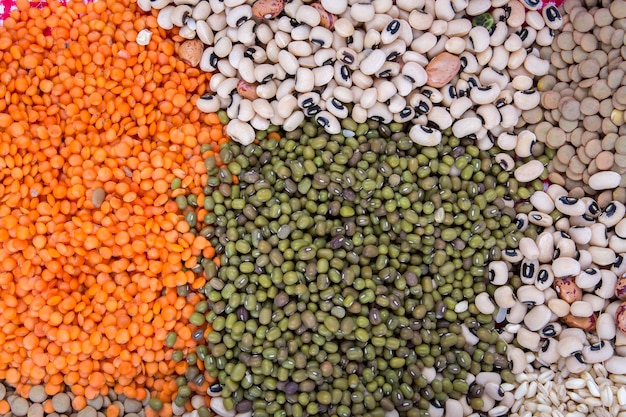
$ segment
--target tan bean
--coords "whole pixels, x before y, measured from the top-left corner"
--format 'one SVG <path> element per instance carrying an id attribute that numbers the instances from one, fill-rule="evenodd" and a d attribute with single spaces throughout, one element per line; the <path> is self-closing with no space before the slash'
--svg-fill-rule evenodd
<path id="1" fill-rule="evenodd" d="M 601 151 L 596 157 L 594 161 L 598 169 L 602 171 L 610 169 L 613 165 L 615 158 L 613 153 L 609 151 Z"/>
<path id="2" fill-rule="evenodd" d="M 588 32 L 592 30 L 595 23 L 594 18 L 590 13 L 585 11 L 578 14 L 573 21 L 574 29 L 579 32 L 584 33 Z"/>

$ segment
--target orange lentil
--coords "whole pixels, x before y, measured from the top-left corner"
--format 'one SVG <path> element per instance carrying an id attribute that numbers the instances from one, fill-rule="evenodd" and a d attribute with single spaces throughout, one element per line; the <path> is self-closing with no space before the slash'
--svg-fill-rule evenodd
<path id="1" fill-rule="evenodd" d="M 145 17 L 134 4 L 136 0 L 99 0 L 95 3 L 71 2 L 65 7 L 54 1 L 31 9 L 29 0 L 18 0 L 16 8 L 0 27 L 0 254 L 0 312 L 0 378 L 16 387 L 18 393 L 26 395 L 32 384 L 44 384 L 48 396 L 69 388 L 75 395 L 72 406 L 79 411 L 86 406 L 86 401 L 111 389 L 142 401 L 147 389 L 169 400 L 176 394 L 175 376 L 186 370 L 187 364 L 168 361 L 173 349 L 164 345 L 168 331 L 178 332 L 181 347 L 188 351 L 194 347 L 188 318 L 201 297 L 178 297 L 176 286 L 189 285 L 197 291 L 206 280 L 182 269 L 196 266 L 199 256 L 215 258 L 215 249 L 185 222 L 173 199 L 178 195 L 199 194 L 197 216 L 205 217 L 201 192 L 208 178 L 203 160 L 218 151 L 227 138 L 216 114 L 201 115 L 193 103 L 204 93 L 211 74 L 201 74 L 176 58 L 180 36 L 168 40 L 156 21 L 156 11 Z M 145 26 L 156 32 L 146 48 L 133 41 Z M 146 411 L 146 415 L 171 415 L 171 404 L 165 404 L 161 412 Z M 105 416 L 116 417 L 121 411 L 111 404 Z M 174 177 L 181 179 L 181 189 L 170 190 Z M 8 402 L 1 400 L 0 416 L 9 412 Z M 45 402 L 45 412 L 52 412 L 50 402 Z"/>

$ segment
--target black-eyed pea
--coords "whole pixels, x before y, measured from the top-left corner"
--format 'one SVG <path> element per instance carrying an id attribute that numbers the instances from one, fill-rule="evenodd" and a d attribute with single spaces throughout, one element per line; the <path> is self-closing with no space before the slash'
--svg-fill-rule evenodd
<path id="1" fill-rule="evenodd" d="M 565 358 L 565 367 L 570 373 L 575 374 L 579 374 L 585 371 L 589 367 L 584 361 L 582 356 L 582 352 L 573 355 Z"/>
<path id="2" fill-rule="evenodd" d="M 441 131 L 420 124 L 416 124 L 411 128 L 409 132 L 409 136 L 411 140 L 419 145 L 424 146 L 435 146 L 441 142 Z"/>
<path id="3" fill-rule="evenodd" d="M 563 336 L 563 332 L 559 338 L 558 351 L 561 356 L 562 357 L 566 358 L 578 353 L 582 352 L 583 348 L 583 342 L 578 338 L 574 336 Z"/>
<path id="4" fill-rule="evenodd" d="M 279 100 L 288 95 L 292 95 L 295 91 L 295 79 L 291 78 L 287 78 L 287 79 L 280 81 L 277 85 L 276 95 L 276 99 Z"/>
<path id="5" fill-rule="evenodd" d="M 490 47 L 489 42 L 490 38 L 488 30 L 482 26 L 477 26 L 472 28 L 468 34 L 467 39 L 467 47 L 475 53 L 481 53 L 485 51 Z"/>
<path id="6" fill-rule="evenodd" d="M 320 126 L 324 128 L 327 133 L 332 134 L 337 134 L 341 132 L 341 126 L 337 118 L 327 111 L 321 111 L 315 115 L 315 120 Z"/>
<path id="7" fill-rule="evenodd" d="M 252 7 L 247 4 L 242 4 L 238 6 L 231 9 L 226 15 L 226 22 L 229 27 L 237 28 L 247 21 L 252 18 Z M 205 19 L 209 16 L 207 15 Z M 203 2 L 201 3 L 207 3 Z"/>
<path id="8" fill-rule="evenodd" d="M 152 9 L 152 3 L 157 3 L 150 0 L 138 0 L 137 4 L 140 9 L 145 12 L 150 12 Z M 169 1 L 168 1 L 164 4 L 168 5 L 169 3 Z"/>
<path id="9" fill-rule="evenodd" d="M 298 102 L 295 96 L 289 94 L 284 96 L 278 101 L 277 108 L 277 114 L 283 118 L 287 118 L 298 108 Z"/>
<path id="10" fill-rule="evenodd" d="M 596 323 L 596 329 L 598 336 L 601 340 L 605 340 L 610 341 L 615 337 L 616 333 L 616 320 L 614 315 L 607 313 L 603 313 L 598 316 Z"/>
<path id="11" fill-rule="evenodd" d="M 257 99 L 252 100 L 252 106 L 256 114 L 257 115 L 265 119 L 271 119 L 274 115 L 274 110 L 268 100 L 260 98 L 255 98 Z"/>
<path id="12" fill-rule="evenodd" d="M 576 301 L 571 304 L 570 309 L 570 314 L 575 317 L 582 318 L 586 318 L 594 314 L 593 308 L 590 304 L 586 302 L 581 300 L 582 301 Z"/>
<path id="13" fill-rule="evenodd" d="M 269 120 L 259 116 L 260 115 L 255 115 L 251 121 L 249 122 L 252 127 L 258 131 L 261 130 L 266 130 L 268 129 L 270 125 L 270 121 Z"/>
<path id="14" fill-rule="evenodd" d="M 375 87 L 370 87 L 372 88 L 364 89 L 359 101 L 360 106 L 364 109 L 369 109 L 374 106 L 378 102 L 377 97 L 378 93 Z"/>
<path id="15" fill-rule="evenodd" d="M 576 284 L 583 290 L 591 290 L 595 289 L 600 282 L 602 276 L 600 270 L 594 267 L 595 268 L 588 268 L 584 270 L 580 271 L 575 280 Z"/>
<path id="16" fill-rule="evenodd" d="M 228 124 L 226 128 L 226 132 L 228 136 L 239 143 L 246 145 L 252 143 L 255 137 L 255 133 L 253 128 L 247 123 L 240 121 L 236 119 L 232 119 Z"/>
<path id="17" fill-rule="evenodd" d="M 475 301 L 476 308 L 483 314 L 493 314 L 495 311 L 495 306 L 488 293 L 484 292 L 477 295 Z"/>
<path id="18" fill-rule="evenodd" d="M 274 116 L 273 117 L 269 119 L 269 124 L 277 126 L 282 126 L 285 120 L 285 118 L 280 117 L 277 112 L 278 110 L 277 105 L 277 101 L 271 101 L 270 103 L 273 109 Z M 251 122 L 252 124 L 252 119 Z"/>
<path id="19" fill-rule="evenodd" d="M 546 339 L 542 344 L 538 353 L 538 361 L 543 364 L 547 366 L 554 363 L 558 362 L 561 357 L 558 351 L 558 341 L 555 339 Z"/>
<path id="20" fill-rule="evenodd" d="M 229 97 L 231 94 L 237 90 L 237 86 L 240 81 L 236 78 L 226 78 L 223 82 L 218 85 L 215 90 L 218 96 L 225 98 Z"/>
<path id="21" fill-rule="evenodd" d="M 333 79 L 335 75 L 335 71 L 334 71 L 332 66 L 328 65 L 323 65 L 325 66 L 317 67 L 313 68 L 313 72 L 314 84 L 316 87 L 320 87 L 326 85 Z"/>
<path id="22" fill-rule="evenodd" d="M 538 289 L 533 285 L 521 285 L 516 292 L 516 296 L 519 301 L 527 305 L 531 308 L 536 306 L 544 304 L 545 300 L 545 296 L 544 292 Z M 547 316 L 550 316 L 549 311 Z"/>
<path id="23" fill-rule="evenodd" d="M 393 114 L 389 110 L 388 106 L 381 102 L 377 102 L 374 106 L 367 110 L 368 114 L 368 118 L 372 119 L 381 123 L 388 124 L 393 120 Z"/>
<path id="24" fill-rule="evenodd" d="M 221 104 L 219 98 L 211 94 L 205 94 L 197 99 L 196 104 L 197 108 L 202 112 L 207 113 L 212 113 L 216 112 L 221 108 Z"/>
<path id="25" fill-rule="evenodd" d="M 496 99 L 499 95 L 501 90 L 497 84 L 493 83 L 485 86 L 481 86 L 477 87 L 471 89 L 469 97 L 475 104 L 479 105 L 490 104 L 496 101 Z"/>
<path id="26" fill-rule="evenodd" d="M 401 67 L 400 63 L 395 62 L 391 62 L 387 61 L 383 65 L 379 70 L 375 72 L 374 77 L 379 78 L 391 79 L 392 77 L 396 76 L 400 73 Z"/>
<path id="27" fill-rule="evenodd" d="M 519 120 L 519 117 L 522 111 L 510 104 L 506 104 L 500 107 L 496 105 L 500 114 L 501 120 L 500 126 L 504 129 L 510 129 L 516 126 Z M 515 145 L 513 143 L 513 150 Z"/>
<path id="28" fill-rule="evenodd" d="M 478 53 L 476 53 L 476 57 L 477 61 L 480 66 L 485 66 L 489 65 L 491 58 L 492 60 L 493 53 L 493 49 L 489 47 L 483 51 Z"/>
<path id="29" fill-rule="evenodd" d="M 570 308 L 570 304 L 564 300 L 559 298 L 555 298 L 549 300 L 547 304 L 552 313 L 558 317 L 562 318 L 568 315 Z"/>
<path id="30" fill-rule="evenodd" d="M 408 106 L 394 114 L 394 122 L 399 123 L 403 123 L 407 122 L 411 120 L 415 117 L 415 113 L 413 109 Z"/>
<path id="31" fill-rule="evenodd" d="M 374 86 L 377 92 L 377 101 L 382 103 L 386 102 L 392 97 L 397 94 L 397 90 L 394 84 L 390 81 L 381 79 L 378 79 L 374 82 Z"/>
<path id="32" fill-rule="evenodd" d="M 283 123 L 283 128 L 288 132 L 292 131 L 298 128 L 301 123 L 303 122 L 305 117 L 303 111 L 294 111 L 291 115 L 286 118 Z"/>
<path id="33" fill-rule="evenodd" d="M 285 72 L 290 75 L 295 75 L 299 67 L 298 59 L 293 54 L 283 48 L 278 54 L 278 62 Z"/>
<path id="34" fill-rule="evenodd" d="M 480 130 L 482 126 L 482 122 L 479 117 L 474 116 L 466 117 L 462 119 L 455 121 L 452 127 L 452 131 L 454 136 L 461 138 L 469 136 L 475 134 Z"/>
<path id="35" fill-rule="evenodd" d="M 622 203 L 616 200 L 610 202 L 602 211 L 602 212 L 598 218 L 598 220 L 608 228 L 612 227 L 618 224 L 624 217 L 626 213 L 626 206 Z"/>
<path id="36" fill-rule="evenodd" d="M 326 102 L 326 108 L 331 114 L 340 119 L 345 119 L 348 115 L 348 108 L 339 100 L 333 97 Z"/>
<path id="37" fill-rule="evenodd" d="M 157 18 L 157 22 L 160 27 L 166 30 L 171 30 L 174 26 L 172 19 L 172 15 L 175 8 L 176 7 L 172 5 L 168 5 L 170 1 L 166 1 L 165 6 L 160 9 Z M 156 2 L 151 2 L 152 8 L 156 9 L 155 4 Z M 158 3 L 164 2 L 162 0 Z"/>
<path id="38" fill-rule="evenodd" d="M 226 112 L 228 116 L 231 120 L 238 117 L 237 116 L 239 112 L 239 107 L 241 103 L 244 99 L 238 94 L 233 94 L 226 108 Z M 226 97 L 220 97 L 220 103 L 222 99 L 223 100 L 227 100 L 230 95 Z"/>
<path id="39" fill-rule="evenodd" d="M 427 115 L 428 120 L 436 126 L 441 131 L 445 130 L 451 126 L 453 122 L 453 119 L 449 112 L 443 107 L 439 106 L 435 106 Z"/>
<path id="40" fill-rule="evenodd" d="M 542 263 L 549 263 L 553 259 L 554 255 L 554 239 L 552 234 L 548 231 L 544 231 L 537 237 L 536 241 L 539 252 L 539 256 L 538 260 Z"/>
<path id="41" fill-rule="evenodd" d="M 334 65 L 334 81 L 340 86 L 348 87 L 348 88 L 352 86 L 352 76 L 351 71 L 347 65 L 338 60 Z"/>
<path id="42" fill-rule="evenodd" d="M 531 331 L 521 326 L 517 334 L 517 340 L 520 346 L 529 350 L 533 352 L 537 352 L 540 348 L 541 344 L 541 339 L 540 335 L 536 332 Z M 513 365 L 514 370 L 511 371 L 515 374 L 516 366 L 515 361 Z M 518 360 L 521 360 L 521 357 L 517 359 L 517 354 L 513 357 Z M 510 355 L 510 360 L 514 361 L 514 359 L 511 359 L 511 353 Z M 524 363 L 526 363 L 526 359 L 524 357 Z"/>
<path id="43" fill-rule="evenodd" d="M 269 100 L 275 97 L 278 89 L 279 82 L 275 80 L 271 80 L 267 82 L 256 86 L 256 95 L 260 98 Z"/>
<path id="44" fill-rule="evenodd" d="M 478 72 L 480 68 L 479 67 L 477 59 L 475 55 L 467 51 L 466 51 L 459 55 L 461 63 L 461 77 L 465 74 L 474 74 Z"/>
<path id="45" fill-rule="evenodd" d="M 453 118 L 457 119 L 459 118 L 474 105 L 472 101 L 469 97 L 465 96 L 466 97 L 460 97 L 452 102 L 450 106 L 450 114 Z M 477 114 L 484 118 L 483 114 L 478 109 Z M 498 114 L 498 120 L 500 117 Z"/>
<path id="46" fill-rule="evenodd" d="M 593 262 L 593 260 L 591 254 L 585 249 L 581 249 L 579 250 L 578 251 L 578 260 L 581 266 L 581 270 L 587 269 L 591 267 Z"/>
<path id="47" fill-rule="evenodd" d="M 469 34 L 472 29 L 472 24 L 470 20 L 462 18 L 460 19 L 454 19 L 449 22 L 445 35 L 449 37 L 453 37 L 456 36 L 460 37 L 464 37 Z"/>
<path id="48" fill-rule="evenodd" d="M 398 91 L 398 94 L 404 97 L 408 96 L 413 90 L 413 86 L 409 78 L 403 75 L 399 75 L 392 78 L 391 81 L 395 86 Z"/>
<path id="49" fill-rule="evenodd" d="M 498 307 L 506 309 L 512 308 L 516 303 L 512 290 L 509 286 L 503 285 L 499 287 L 494 291 L 494 299 Z"/>
<path id="50" fill-rule="evenodd" d="M 518 49 L 518 50 L 510 53 L 508 58 L 507 67 L 511 70 L 515 70 L 520 69 L 523 65 L 525 61 L 528 54 L 526 49 Z"/>
<path id="51" fill-rule="evenodd" d="M 487 0 L 477 0 L 469 2 L 465 10 L 465 12 L 470 16 L 477 16 L 486 12 L 492 7 L 491 1 Z"/>
<path id="52" fill-rule="evenodd" d="M 540 11 L 536 10 L 530 10 L 526 12 L 525 18 L 526 24 L 536 30 L 539 31 L 546 26 L 544 19 Z"/>
<path id="53" fill-rule="evenodd" d="M 538 305 L 532 308 L 528 312 L 524 317 L 524 323 L 528 330 L 535 332 L 540 330 L 546 326 L 550 322 L 551 316 L 550 311 L 548 307 L 544 305 Z"/>
<path id="54" fill-rule="evenodd" d="M 238 119 L 244 122 L 250 122 L 255 115 L 255 111 L 250 100 L 244 98 L 239 104 L 237 115 Z"/>
<path id="55" fill-rule="evenodd" d="M 519 242 L 519 248 L 525 258 L 532 260 L 538 259 L 539 255 L 539 250 L 535 240 L 527 237 L 523 237 Z"/>
<path id="56" fill-rule="evenodd" d="M 185 26 L 187 22 L 191 17 L 193 9 L 190 6 L 185 4 L 182 4 L 175 7 L 171 12 L 170 18 L 172 23 L 176 26 L 181 27 Z"/>
<path id="57" fill-rule="evenodd" d="M 405 98 L 397 94 L 390 98 L 390 99 L 388 103 L 388 108 L 391 113 L 395 115 L 397 113 L 401 111 L 405 108 L 407 103 Z M 395 121 L 395 117 L 394 115 L 394 119 Z"/>
<path id="58" fill-rule="evenodd" d="M 296 21 L 306 24 L 311 27 L 315 27 L 320 25 L 322 17 L 318 11 L 318 9 L 308 5 L 301 5 L 297 10 L 295 16 Z"/>
<path id="59" fill-rule="evenodd" d="M 544 170 L 544 164 L 537 160 L 532 160 L 517 168 L 514 173 L 515 178 L 520 182 L 526 183 L 531 182 L 540 177 Z"/>
<path id="60" fill-rule="evenodd" d="M 478 79 L 482 86 L 487 86 L 495 84 L 499 89 L 498 91 L 504 90 L 510 82 L 510 78 L 508 74 L 497 70 L 491 67 L 485 67 L 480 73 Z"/>
<path id="61" fill-rule="evenodd" d="M 594 246 L 590 246 L 588 249 L 592 257 L 594 263 L 600 266 L 608 266 L 614 263 L 616 259 L 616 254 L 612 249 L 608 248 Z"/>
<path id="62" fill-rule="evenodd" d="M 591 307 L 593 312 L 598 313 L 604 310 L 606 304 L 606 299 L 590 293 L 583 294 L 583 300 L 581 301 L 588 303 Z"/>
<path id="63" fill-rule="evenodd" d="M 219 61 L 219 57 L 215 53 L 212 46 L 204 49 L 200 58 L 200 69 L 205 72 L 212 72 L 217 69 L 217 65 Z M 215 77 L 212 77 L 211 80 L 212 82 Z M 211 88 L 211 90 L 215 91 L 215 88 Z"/>
<path id="64" fill-rule="evenodd" d="M 238 71 L 235 67 L 233 67 L 227 59 L 219 59 L 217 63 L 217 70 L 226 77 L 233 78 L 237 77 Z"/>

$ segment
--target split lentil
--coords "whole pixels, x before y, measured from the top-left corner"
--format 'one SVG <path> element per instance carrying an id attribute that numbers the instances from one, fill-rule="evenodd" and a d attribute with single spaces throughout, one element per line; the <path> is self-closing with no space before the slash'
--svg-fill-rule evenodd
<path id="1" fill-rule="evenodd" d="M 92 409 L 95 400 L 110 391 L 139 401 L 150 398 L 150 391 L 166 402 L 159 412 L 168 416 L 178 387 L 174 378 L 203 364 L 173 361 L 173 351 L 192 352 L 200 339 L 191 335 L 211 329 L 191 315 L 203 296 L 199 291 L 207 280 L 197 272 L 199 260 L 213 258 L 214 251 L 207 239 L 195 233 L 193 218 L 207 214 L 202 202 L 202 185 L 208 180 L 204 159 L 213 155 L 226 139 L 216 114 L 200 114 L 193 102 L 203 93 L 210 77 L 176 59 L 177 43 L 166 38 L 155 17 L 144 19 L 131 1 L 72 2 L 68 7 L 56 2 L 37 8 L 21 0 L 0 29 L 0 378 L 17 388 L 17 393 L 36 402 L 53 395 L 50 405 L 60 412 L 69 411 L 67 388 L 75 411 Z M 154 34 L 145 48 L 134 41 L 138 31 L 146 29 Z M 206 390 L 211 379 L 195 380 L 194 390 Z M 180 207 L 173 200 L 190 194 L 187 207 Z M 14 415 L 22 415 L 22 403 L 13 401 Z M 176 337 L 171 344 L 168 332 L 175 332 Z"/>

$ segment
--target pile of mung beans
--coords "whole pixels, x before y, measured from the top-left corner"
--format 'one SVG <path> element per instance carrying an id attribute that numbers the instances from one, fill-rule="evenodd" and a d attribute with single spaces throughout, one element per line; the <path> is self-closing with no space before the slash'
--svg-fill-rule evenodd
<path id="1" fill-rule="evenodd" d="M 220 272 L 209 281 L 209 319 L 214 331 L 207 336 L 212 357 L 206 368 L 222 384 L 221 398 L 212 405 L 242 412 L 253 408 L 255 416 L 286 415 L 425 415 L 434 408 L 442 409 L 453 400 L 484 412 L 494 407 L 494 398 L 487 402 L 481 384 L 470 384 L 483 373 L 500 372 L 504 381 L 513 382 L 504 344 L 495 330 L 493 315 L 479 313 L 474 297 L 487 291 L 485 264 L 500 259 L 502 250 L 516 245 L 521 236 L 514 222 L 515 211 L 504 202 L 526 188 L 509 189 L 511 174 L 491 160 L 500 150 L 480 151 L 471 139 L 458 139 L 446 131 L 438 147 L 416 147 L 401 124 L 386 125 L 373 121 L 361 124 L 345 118 L 343 127 L 350 135 L 330 135 L 312 120 L 277 140 L 261 137 L 258 144 L 242 145 L 232 142 L 223 146 L 219 156 L 226 166 L 214 172 L 211 193 L 206 195 L 213 213 L 204 218 L 205 229 L 218 253 L 222 253 Z"/>
<path id="2" fill-rule="evenodd" d="M 626 416 L 626 311 L 626 125 L 623 118 L 626 107 L 626 0 L 543 0 L 137 0 L 137 5 L 176 41 L 176 53 L 185 64 L 213 74 L 206 93 L 194 100 L 199 111 L 216 114 L 231 140 L 205 158 L 206 180 L 201 190 L 176 196 L 176 204 L 194 234 L 209 241 L 216 258 L 200 257 L 190 271 L 206 280 L 188 322 L 200 329 L 192 335 L 199 347 L 171 350 L 172 361 L 188 365 L 175 380 L 178 392 L 172 396 L 171 414 L 187 417 L 331 417 Z M 165 410 L 157 392 L 141 401 L 112 394 L 79 410 L 68 406 L 49 415 L 101 416 L 110 404 L 130 416 Z M 25 399 L 10 391 L 11 417 L 45 400 Z M 148 45 L 154 32 L 147 28 L 136 34 L 137 45 Z M 207 398 L 192 392 L 208 380 L 215 381 L 206 391 Z M 179 336 L 170 330 L 164 343 L 174 348 Z M 176 289 L 181 298 L 190 294 L 188 284 Z M 72 392 L 56 394 L 66 403 L 74 399 Z"/>

